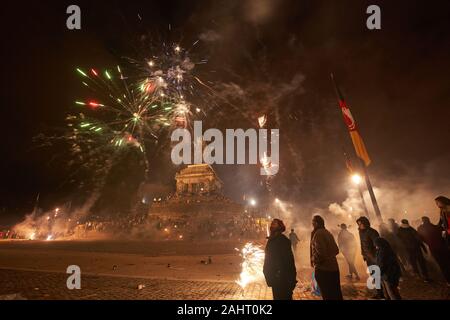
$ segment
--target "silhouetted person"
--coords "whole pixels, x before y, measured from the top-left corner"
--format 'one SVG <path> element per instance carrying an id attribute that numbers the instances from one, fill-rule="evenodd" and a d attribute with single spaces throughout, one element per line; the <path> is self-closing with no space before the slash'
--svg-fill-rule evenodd
<path id="1" fill-rule="evenodd" d="M 272 288 L 273 296 L 274 300 L 292 300 L 292 294 L 296 284 L 296 269 L 290 241 L 283 233 L 286 229 L 283 222 L 278 219 L 274 219 L 271 224 L 270 229 L 270 235 L 265 250 L 265 257 L 263 271 L 268 286 Z"/>
<path id="2" fill-rule="evenodd" d="M 356 281 L 360 279 L 355 266 L 355 258 L 357 246 L 356 240 L 353 234 L 348 231 L 346 223 L 340 225 L 341 230 L 338 235 L 338 241 L 339 249 L 343 255 L 347 262 L 349 267 L 349 273 L 346 278 L 352 279 L 354 273 Z"/>
<path id="3" fill-rule="evenodd" d="M 379 234 L 376 230 L 371 227 L 370 222 L 368 218 L 363 216 L 357 219 L 356 221 L 358 225 L 360 240 L 361 248 L 361 252 L 362 256 L 368 267 L 376 264 L 376 252 L 375 239 L 379 238 Z M 372 298 L 379 299 L 384 299 L 383 289 L 377 289 L 376 295 Z"/>
<path id="4" fill-rule="evenodd" d="M 403 273 L 406 273 L 406 266 L 408 265 L 408 261 L 407 254 L 402 242 L 398 236 L 398 232 L 399 226 L 395 221 L 395 220 L 391 218 L 392 219 L 388 219 L 388 227 L 389 233 L 381 236 L 384 238 L 388 241 L 391 247 L 396 254 L 399 259 L 400 266 L 402 270 Z"/>
<path id="5" fill-rule="evenodd" d="M 422 225 L 419 226 L 417 231 L 422 240 L 428 245 L 431 254 L 439 266 L 441 271 L 447 282 L 447 284 L 450 284 L 450 257 L 448 249 L 445 240 L 442 236 L 442 232 L 443 230 L 440 226 L 432 224 L 428 217 L 422 217 Z"/>
<path id="6" fill-rule="evenodd" d="M 323 218 L 317 215 L 312 218 L 313 230 L 311 234 L 310 254 L 311 264 L 314 269 L 315 278 L 321 293 L 323 300 L 343 300 L 340 284 L 340 278 L 339 269 L 336 256 L 339 252 L 338 247 L 331 233 L 325 229 L 325 224 Z"/>
<path id="7" fill-rule="evenodd" d="M 295 255 L 297 248 L 297 246 L 300 240 L 297 235 L 294 231 L 294 229 L 291 229 L 291 231 L 289 235 L 289 238 L 291 243 L 292 249 Z"/>
<path id="8" fill-rule="evenodd" d="M 450 250 L 450 199 L 444 196 L 440 196 L 435 199 L 436 204 L 440 210 L 440 219 L 439 223 L 443 230 L 442 235 L 445 240 L 449 250 Z"/>
<path id="9" fill-rule="evenodd" d="M 400 227 L 398 231 L 398 235 L 404 246 L 407 252 L 409 264 L 412 266 L 413 270 L 418 276 L 422 275 L 423 279 L 427 282 L 430 280 L 428 275 L 428 271 L 425 259 L 422 252 L 422 249 L 426 250 L 423 242 L 416 230 L 410 226 L 407 219 L 402 219 Z"/>
<path id="10" fill-rule="evenodd" d="M 383 222 L 381 223 L 380 223 L 379 227 L 379 231 L 380 237 L 381 237 L 387 240 L 387 238 L 385 238 L 385 236 L 389 236 L 389 228 L 387 224 Z"/>
<path id="11" fill-rule="evenodd" d="M 387 240 L 383 238 L 378 238 L 374 241 L 377 249 L 376 256 L 376 262 L 380 269 L 381 273 L 382 289 L 383 287 L 385 299 L 394 300 L 402 300 L 398 288 L 399 282 L 401 275 L 401 271 L 396 254 L 395 254 Z"/>

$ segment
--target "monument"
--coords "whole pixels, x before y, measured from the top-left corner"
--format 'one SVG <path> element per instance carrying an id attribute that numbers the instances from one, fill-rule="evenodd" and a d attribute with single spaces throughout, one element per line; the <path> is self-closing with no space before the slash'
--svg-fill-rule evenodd
<path id="1" fill-rule="evenodd" d="M 199 196 L 203 195 L 205 196 L 215 194 L 221 194 L 223 185 L 222 181 L 218 177 L 212 167 L 206 164 L 201 164 L 197 165 L 190 165 L 175 175 L 176 183 L 176 193 L 178 197 L 189 196 Z"/>
<path id="2" fill-rule="evenodd" d="M 210 165 L 206 164 L 189 165 L 175 174 L 176 190 L 172 194 L 159 196 L 154 198 L 148 213 L 148 220 L 158 228 L 166 238 L 176 238 L 183 239 L 187 237 L 192 238 L 206 237 L 211 238 L 228 238 L 252 234 L 259 231 L 258 219 L 249 215 L 244 205 L 239 204 L 224 196 L 222 192 L 223 183 Z"/>

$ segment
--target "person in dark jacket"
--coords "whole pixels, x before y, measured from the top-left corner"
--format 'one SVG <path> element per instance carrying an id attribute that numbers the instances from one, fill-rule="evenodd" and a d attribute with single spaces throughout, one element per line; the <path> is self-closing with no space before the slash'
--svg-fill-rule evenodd
<path id="1" fill-rule="evenodd" d="M 369 219 L 363 216 L 356 220 L 358 225 L 360 240 L 361 248 L 361 252 L 362 256 L 368 267 L 376 264 L 376 252 L 375 239 L 379 238 L 379 234 L 376 230 L 371 227 Z M 377 289 L 377 291 L 373 298 L 378 299 L 384 299 L 383 289 Z"/>
<path id="2" fill-rule="evenodd" d="M 398 228 L 399 230 L 399 227 L 398 223 L 394 220 L 396 219 L 391 218 L 389 219 L 388 220 L 388 225 L 390 232 L 395 233 L 393 234 L 397 234 Z"/>
<path id="3" fill-rule="evenodd" d="M 450 250 L 450 199 L 444 196 L 440 196 L 435 199 L 436 204 L 440 210 L 440 219 L 439 223 L 443 230 L 442 235 L 445 240 L 449 250 Z"/>
<path id="4" fill-rule="evenodd" d="M 400 266 L 403 274 L 407 273 L 406 269 L 408 265 L 408 260 L 406 251 L 401 241 L 398 236 L 398 232 L 399 226 L 394 219 L 390 218 L 392 219 L 388 219 L 388 229 L 389 233 L 386 235 L 380 235 L 388 241 L 391 247 L 396 254 L 399 259 Z"/>
<path id="5" fill-rule="evenodd" d="M 270 235 L 265 250 L 265 257 L 263 271 L 268 286 L 272 288 L 273 296 L 274 300 L 292 300 L 292 294 L 296 284 L 296 270 L 294 258 L 291 247 L 291 242 L 283 233 L 286 229 L 284 223 L 278 219 L 274 219 L 271 224 L 270 229 Z"/>
<path id="6" fill-rule="evenodd" d="M 401 275 L 401 271 L 396 254 L 395 254 L 387 240 L 383 238 L 378 238 L 374 241 L 377 249 L 376 256 L 376 262 L 380 269 L 381 273 L 382 288 L 383 288 L 385 297 L 390 300 L 402 300 L 398 288 L 399 282 Z"/>
<path id="7" fill-rule="evenodd" d="M 428 271 L 425 259 L 423 255 L 422 250 L 426 250 L 424 244 L 417 231 L 409 225 L 409 221 L 406 219 L 402 219 L 400 227 L 398 231 L 398 236 L 402 242 L 407 252 L 408 256 L 409 263 L 412 267 L 414 272 L 419 276 L 423 277 L 424 281 L 429 282 L 430 280 L 428 275 Z"/>
<path id="8" fill-rule="evenodd" d="M 376 264 L 376 253 L 375 240 L 380 237 L 377 231 L 371 227 L 369 219 L 365 217 L 360 217 L 357 221 L 359 231 L 361 246 L 361 253 L 365 262 L 366 262 L 368 266 Z"/>
<path id="9" fill-rule="evenodd" d="M 450 285 L 450 255 L 444 239 L 442 236 L 442 232 L 443 230 L 440 226 L 432 224 L 428 217 L 422 217 L 422 224 L 418 228 L 418 233 L 422 240 L 427 244 L 431 254 L 439 266 L 440 269 L 447 282 L 448 285 Z"/>
<path id="10" fill-rule="evenodd" d="M 389 236 L 389 228 L 387 224 L 383 222 L 381 224 L 380 222 L 379 229 L 379 233 L 380 237 L 381 237 L 387 240 L 388 239 L 384 237 L 387 236 Z"/>
<path id="11" fill-rule="evenodd" d="M 338 247 L 331 233 L 325 229 L 325 224 L 323 219 L 321 216 L 315 215 L 312 220 L 313 230 L 311 234 L 310 255 L 311 264 L 314 269 L 315 278 L 321 293 L 323 300 L 343 300 L 340 283 L 340 276 L 339 269 L 336 257 L 339 252 Z"/>
<path id="12" fill-rule="evenodd" d="M 360 279 L 355 266 L 355 258 L 357 247 L 356 239 L 353 234 L 348 231 L 346 223 L 340 225 L 341 230 L 338 235 L 338 243 L 339 249 L 343 255 L 347 262 L 349 267 L 349 273 L 346 278 L 352 279 L 354 273 L 356 281 L 359 281 Z"/>

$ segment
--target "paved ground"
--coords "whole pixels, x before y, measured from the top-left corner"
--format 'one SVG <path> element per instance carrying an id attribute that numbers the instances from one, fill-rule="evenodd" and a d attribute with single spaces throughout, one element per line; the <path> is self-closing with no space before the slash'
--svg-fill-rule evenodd
<path id="1" fill-rule="evenodd" d="M 82 290 L 68 290 L 66 286 L 67 275 L 63 273 L 0 269 L 0 299 L 15 299 L 60 300 L 71 300 L 75 299 L 92 300 L 106 299 L 111 300 L 144 300 L 148 299 L 157 300 L 237 300 L 241 299 L 250 300 L 257 300 L 272 299 L 271 290 L 264 285 L 256 284 L 249 285 L 244 292 L 238 285 L 232 282 L 198 281 L 155 279 L 132 277 L 100 276 L 82 275 Z M 417 280 L 402 281 L 401 289 L 402 295 L 407 299 L 450 299 L 449 289 L 441 284 L 425 284 Z M 343 283 L 343 290 L 345 299 L 368 299 L 368 294 L 363 283 Z M 294 294 L 294 299 L 318 299 L 309 293 L 309 282 L 303 278 L 299 282 Z M 145 285 L 143 289 L 139 290 L 137 285 Z"/>
<path id="2" fill-rule="evenodd" d="M 212 299 L 216 300 L 239 299 L 272 299 L 271 290 L 266 285 L 255 284 L 249 285 L 244 291 L 236 284 L 231 282 L 173 280 L 126 277 L 96 276 L 82 276 L 82 290 L 67 290 L 66 281 L 68 275 L 61 273 L 14 270 L 0 270 L 0 295 L 20 294 L 23 298 L 30 299 L 119 299 L 180 299 L 207 300 Z M 311 299 L 310 293 L 297 288 L 295 292 L 295 299 Z M 145 285 L 142 290 L 138 290 L 138 285 Z"/>
<path id="3" fill-rule="evenodd" d="M 13 298 L 58 300 L 85 299 L 189 299 L 196 300 L 215 299 L 220 300 L 233 299 L 272 299 L 271 290 L 263 283 L 250 284 L 244 291 L 234 282 L 240 276 L 242 259 L 234 248 L 241 248 L 244 243 L 224 242 L 192 243 L 183 241 L 170 242 L 120 241 L 70 241 L 66 242 L 14 241 L 0 241 L 0 300 Z M 449 288 L 438 281 L 428 285 L 414 278 L 406 278 L 401 283 L 401 294 L 406 299 L 450 299 Z M 294 293 L 294 299 L 319 299 L 310 293 L 309 247 L 304 243 L 296 253 L 299 283 Z M 341 276 L 344 299 L 367 299 L 371 296 L 366 289 L 365 279 L 357 283 L 350 282 Z M 68 290 L 65 284 L 68 276 L 65 272 L 67 265 L 79 265 L 82 271 L 81 280 L 82 290 Z M 365 267 L 362 261 L 357 261 L 357 267 L 360 274 L 365 276 Z M 338 256 L 341 272 L 345 274 L 347 267 L 342 257 Z M 213 264 L 204 265 L 200 262 L 206 260 L 211 255 Z M 433 279 L 439 279 L 438 275 L 434 272 Z M 140 291 L 137 285 L 145 285 Z"/>

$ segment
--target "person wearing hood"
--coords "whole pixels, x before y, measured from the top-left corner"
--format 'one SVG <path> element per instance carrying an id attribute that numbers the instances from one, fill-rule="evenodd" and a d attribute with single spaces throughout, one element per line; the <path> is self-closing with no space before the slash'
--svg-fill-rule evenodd
<path id="1" fill-rule="evenodd" d="M 375 255 L 376 256 L 375 240 L 380 237 L 378 232 L 372 228 L 369 219 L 366 217 L 360 217 L 357 221 L 359 231 L 361 246 L 361 253 L 365 262 L 366 262 L 368 266 L 377 264 L 376 263 Z"/>
<path id="2" fill-rule="evenodd" d="M 422 249 L 426 251 L 426 248 L 424 244 L 417 231 L 409 225 L 409 221 L 406 219 L 402 219 L 400 227 L 398 231 L 398 236 L 402 242 L 406 250 L 409 262 L 412 267 L 414 272 L 419 276 L 422 275 L 425 282 L 429 282 L 430 280 L 428 275 L 428 271 L 425 259 L 422 252 Z"/>
<path id="3" fill-rule="evenodd" d="M 402 300 L 398 288 L 401 275 L 401 271 L 396 254 L 395 254 L 387 240 L 383 238 L 378 238 L 375 240 L 376 252 L 376 263 L 379 267 L 381 272 L 381 278 L 382 286 L 384 293 L 385 297 L 390 300 Z"/>
<path id="4" fill-rule="evenodd" d="M 428 217 L 422 217 L 422 224 L 418 228 L 418 233 L 422 240 L 427 244 L 431 254 L 439 266 L 440 269 L 447 282 L 447 285 L 450 285 L 450 255 L 444 239 L 442 237 L 442 228 L 438 225 L 433 225 Z"/>
<path id="5" fill-rule="evenodd" d="M 349 268 L 349 273 L 347 276 L 348 279 L 352 279 L 354 273 L 356 281 L 359 281 L 360 279 L 355 266 L 355 258 L 357 247 L 356 239 L 352 233 L 348 231 L 346 223 L 340 225 L 341 230 L 338 235 L 338 243 L 339 249 L 342 253 L 348 264 Z"/>
<path id="6" fill-rule="evenodd" d="M 310 255 L 311 265 L 314 269 L 315 278 L 321 293 L 323 300 L 343 300 L 340 283 L 340 277 L 339 268 L 336 257 L 339 252 L 339 249 L 331 233 L 325 229 L 325 224 L 323 219 L 321 216 L 315 215 L 312 220 L 313 230 L 311 234 Z"/>
<path id="7" fill-rule="evenodd" d="M 265 258 L 263 268 L 263 272 L 268 286 L 272 288 L 273 296 L 274 300 L 292 300 L 292 294 L 297 282 L 296 277 L 296 268 L 294 258 L 291 247 L 291 241 L 282 233 L 287 229 L 282 221 L 278 219 L 274 219 L 271 224 L 270 229 L 270 234 L 265 250 Z"/>
<path id="8" fill-rule="evenodd" d="M 450 251 L 450 199 L 444 196 L 440 196 L 435 199 L 436 204 L 440 210 L 440 219 L 439 223 L 443 230 L 442 235 L 445 240 L 447 245 Z"/>
<path id="9" fill-rule="evenodd" d="M 376 251 L 375 240 L 379 238 L 379 234 L 376 230 L 372 228 L 369 219 L 363 216 L 356 220 L 358 226 L 360 239 L 361 251 L 362 256 L 368 267 L 376 264 Z M 382 289 L 376 289 L 376 294 L 372 297 L 375 299 L 384 299 L 384 294 Z"/>

